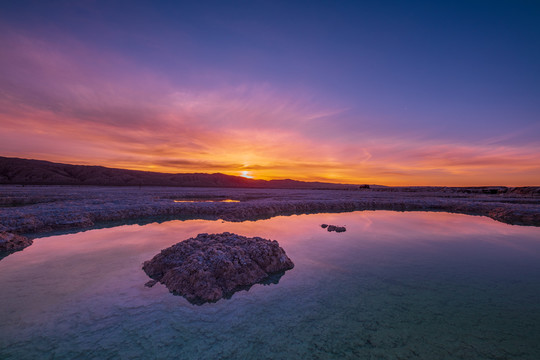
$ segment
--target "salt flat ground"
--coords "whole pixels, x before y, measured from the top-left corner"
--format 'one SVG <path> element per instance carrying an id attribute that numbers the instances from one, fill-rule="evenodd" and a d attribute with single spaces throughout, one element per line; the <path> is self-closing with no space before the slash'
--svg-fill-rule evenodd
<path id="1" fill-rule="evenodd" d="M 526 194 L 511 192 L 500 194 L 469 193 L 468 189 L 442 188 L 386 188 L 343 190 L 212 188 L 151 187 L 54 186 L 25 186 L 1 185 L 0 190 L 0 230 L 33 236 L 52 231 L 69 229 L 80 230 L 101 225 L 141 220 L 150 218 L 217 219 L 236 221 L 263 219 L 279 215 L 365 210 L 440 211 L 487 216 L 510 224 L 540 226 L 540 197 L 534 193 Z M 236 200 L 231 203 L 224 200 Z"/>

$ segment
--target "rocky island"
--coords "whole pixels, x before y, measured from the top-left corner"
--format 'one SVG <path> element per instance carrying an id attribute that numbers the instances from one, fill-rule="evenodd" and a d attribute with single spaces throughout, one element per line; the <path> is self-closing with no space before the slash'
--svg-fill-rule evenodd
<path id="1" fill-rule="evenodd" d="M 293 268 L 294 264 L 277 242 L 257 237 L 250 238 L 227 232 L 219 234 L 200 234 L 196 237 L 182 241 L 162 251 L 151 259 L 143 264 L 143 269 L 150 278 L 163 284 L 173 293 L 184 296 L 191 303 L 200 304 L 230 297 L 236 291 L 248 288 L 257 283 L 262 283 L 273 275 L 282 275 L 285 271 Z"/>

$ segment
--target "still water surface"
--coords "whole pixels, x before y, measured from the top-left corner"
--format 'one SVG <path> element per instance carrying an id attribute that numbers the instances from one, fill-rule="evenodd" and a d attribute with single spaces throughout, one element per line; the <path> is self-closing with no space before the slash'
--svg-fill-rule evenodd
<path id="1" fill-rule="evenodd" d="M 540 359 L 540 228 L 511 226 L 487 218 L 445 213 L 366 211 L 341 214 L 325 214 L 279 217 L 261 221 L 236 223 L 202 220 L 172 221 L 141 226 L 132 225 L 36 239 L 33 246 L 0 260 L 0 359 L 166 359 L 497 359 Z M 149 280 L 140 265 L 166 247 L 202 232 L 215 233 L 224 231 L 278 240 L 296 266 L 285 274 L 277 285 L 256 285 L 249 290 L 236 293 L 231 299 L 201 306 L 192 305 L 181 297 L 172 295 L 160 283 L 150 289 L 143 285 Z M 323 223 L 348 226 L 345 233 L 328 232 L 319 227 Z"/>

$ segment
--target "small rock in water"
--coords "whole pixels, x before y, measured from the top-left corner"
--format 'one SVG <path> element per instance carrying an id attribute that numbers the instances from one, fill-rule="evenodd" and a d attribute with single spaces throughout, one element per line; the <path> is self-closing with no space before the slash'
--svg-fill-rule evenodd
<path id="1" fill-rule="evenodd" d="M 347 229 L 343 226 L 328 225 L 327 230 L 329 232 L 336 232 L 340 233 L 341 232 L 345 232 L 346 230 Z"/>
<path id="2" fill-rule="evenodd" d="M 286 270 L 292 269 L 294 265 L 277 242 L 257 237 L 250 238 L 226 232 L 219 234 L 200 234 L 196 237 L 185 240 L 163 250 L 153 258 L 143 264 L 143 269 L 149 277 L 164 284 L 172 292 L 183 296 L 193 304 L 202 304 L 208 302 L 214 302 L 224 297 L 230 297 L 236 291 L 248 288 L 257 283 L 276 283 Z"/>
<path id="3" fill-rule="evenodd" d="M 330 225 L 326 224 L 321 224 L 321 226 L 323 229 L 328 227 Z"/>

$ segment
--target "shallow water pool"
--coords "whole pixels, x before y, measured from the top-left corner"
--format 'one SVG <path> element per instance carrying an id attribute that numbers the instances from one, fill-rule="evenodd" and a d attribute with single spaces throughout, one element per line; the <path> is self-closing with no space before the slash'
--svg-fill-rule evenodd
<path id="1" fill-rule="evenodd" d="M 153 359 L 358 359 L 540 359 L 540 228 L 511 226 L 487 218 L 444 213 L 365 211 L 339 214 L 324 214 L 277 217 L 267 220 L 237 223 L 201 220 L 172 221 L 141 226 L 131 225 L 36 239 L 33 246 L 0 260 L 0 359 Z M 215 233 L 225 231 L 277 240 L 296 265 L 275 284 L 253 286 L 250 290 L 236 293 L 230 299 L 200 306 L 190 304 L 184 298 L 170 294 L 160 283 L 150 288 L 143 286 L 149 279 L 141 269 L 142 263 L 169 245 L 204 232 Z M 328 232 L 320 227 L 322 223 L 347 226 L 345 233 Z"/>

